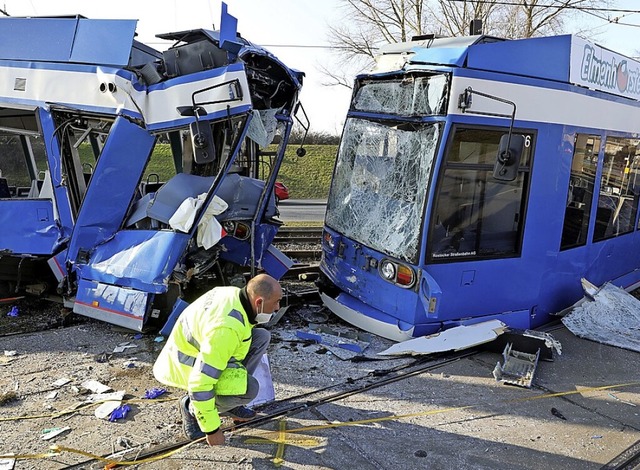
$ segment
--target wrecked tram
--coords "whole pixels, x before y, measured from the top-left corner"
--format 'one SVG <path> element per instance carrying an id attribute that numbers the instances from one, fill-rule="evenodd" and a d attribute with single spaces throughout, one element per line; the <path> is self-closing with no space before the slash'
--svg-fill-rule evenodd
<path id="1" fill-rule="evenodd" d="M 176 43 L 161 53 L 135 40 L 136 20 L 95 20 L 78 17 L 0 18 L 0 210 L 0 279 L 4 297 L 19 294 L 60 295 L 74 312 L 136 330 L 155 322 L 161 326 L 175 304 L 201 281 L 207 285 L 242 284 L 246 270 L 262 269 L 279 279 L 292 263 L 271 244 L 280 224 L 273 189 L 297 109 L 303 74 L 287 67 L 268 51 L 242 38 L 236 31 L 237 20 L 228 14 L 224 3 L 220 31 L 202 29 L 158 35 Z M 276 151 L 261 151 L 272 142 L 278 143 Z"/>
<path id="2" fill-rule="evenodd" d="M 455 38 L 420 37 L 406 43 L 384 46 L 377 58 L 373 72 L 357 77 L 337 156 L 326 210 L 319 286 L 324 304 L 340 317 L 361 328 L 398 341 L 429 334 L 454 326 L 498 319 L 515 328 L 535 328 L 582 298 L 581 277 L 597 285 L 609 281 L 630 291 L 640 282 L 640 233 L 638 229 L 638 204 L 640 197 L 640 63 L 571 35 L 518 40 L 505 40 L 481 35 Z"/>

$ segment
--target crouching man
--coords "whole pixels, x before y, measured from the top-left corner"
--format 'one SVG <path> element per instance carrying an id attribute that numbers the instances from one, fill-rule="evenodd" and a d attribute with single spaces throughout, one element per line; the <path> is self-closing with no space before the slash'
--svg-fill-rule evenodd
<path id="1" fill-rule="evenodd" d="M 188 394 L 180 400 L 180 407 L 185 435 L 192 440 L 205 436 L 209 445 L 222 445 L 226 442 L 221 427 L 220 415 L 232 417 L 235 421 L 246 421 L 255 417 L 256 412 L 244 406 L 257 396 L 259 388 L 258 381 L 252 376 L 270 342 L 270 333 L 263 328 L 253 328 L 258 324 L 267 322 L 278 308 L 282 295 L 281 285 L 275 279 L 265 274 L 260 274 L 250 280 L 245 287 L 217 287 L 197 299 L 182 312 L 153 368 L 154 377 L 161 383 L 186 390 Z"/>

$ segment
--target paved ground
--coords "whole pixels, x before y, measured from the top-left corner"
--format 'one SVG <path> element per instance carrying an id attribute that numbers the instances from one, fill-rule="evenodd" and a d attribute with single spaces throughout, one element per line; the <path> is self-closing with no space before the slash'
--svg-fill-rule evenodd
<path id="1" fill-rule="evenodd" d="M 257 428 L 228 433 L 228 446 L 213 449 L 199 443 L 134 467 L 154 469 L 246 468 L 335 469 L 349 468 L 370 469 L 599 469 L 640 439 L 640 372 L 637 353 L 578 339 L 561 326 L 551 332 L 562 344 L 564 353 L 553 362 L 540 362 L 532 390 L 497 383 L 491 373 L 500 355 L 484 352 L 451 361 L 409 378 L 309 409 Z M 0 402 L 0 453 L 12 452 L 27 457 L 16 462 L 15 469 L 59 469 L 88 459 L 75 451 L 104 455 L 127 448 L 144 449 L 183 440 L 176 400 L 182 394 L 170 389 L 165 401 L 143 399 L 144 391 L 157 386 L 149 370 L 162 344 L 154 342 L 154 335 L 135 339 L 132 334 L 99 322 L 90 323 L 37 333 L 0 337 L 0 350 L 16 350 L 17 356 L 0 356 L 0 396 L 8 399 Z M 388 369 L 413 362 L 413 358 L 360 362 L 340 359 L 322 346 L 297 341 L 296 332 L 304 329 L 308 320 L 324 320 L 315 306 L 289 316 L 272 331 L 274 338 L 269 354 L 276 396 L 279 401 L 325 387 L 324 397 L 390 376 L 357 380 L 375 370 Z M 94 417 L 95 405 L 61 417 L 58 413 L 86 397 L 75 391 L 84 380 L 95 379 L 117 390 L 124 390 L 132 410 L 124 420 L 111 422 Z M 40 439 L 43 429 L 69 426 L 65 433 L 47 442 Z M 365 353 L 371 357 L 392 343 L 375 337 Z M 43 456 L 51 443 L 71 448 L 54 457 Z M 114 354 L 113 348 L 126 341 L 136 346 Z M 355 331 L 330 319 L 326 325 L 343 331 Z M 61 377 L 72 381 L 59 388 L 51 384 Z M 91 463 L 72 468 L 103 468 L 105 463 Z M 318 394 L 297 398 L 296 403 L 318 399 Z M 283 403 L 268 406 L 267 410 L 282 409 Z M 132 459 L 135 449 L 124 456 Z"/>

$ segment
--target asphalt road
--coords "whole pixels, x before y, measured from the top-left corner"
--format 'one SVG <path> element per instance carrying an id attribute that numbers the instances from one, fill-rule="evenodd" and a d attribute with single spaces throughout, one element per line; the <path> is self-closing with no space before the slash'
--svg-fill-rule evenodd
<path id="1" fill-rule="evenodd" d="M 297 222 L 306 221 L 314 222 L 319 221 L 323 221 L 326 208 L 326 200 L 318 199 L 288 199 L 279 203 L 280 219 L 285 222 L 293 221 Z"/>

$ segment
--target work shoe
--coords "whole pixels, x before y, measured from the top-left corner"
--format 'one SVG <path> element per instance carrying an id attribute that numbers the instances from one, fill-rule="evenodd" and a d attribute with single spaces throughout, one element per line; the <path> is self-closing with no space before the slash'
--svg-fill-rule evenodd
<path id="1" fill-rule="evenodd" d="M 247 407 L 243 406 L 239 406 L 232 409 L 221 413 L 222 416 L 231 417 L 234 422 L 241 422 L 248 421 L 256 417 L 257 413 L 253 410 Z"/>
<path id="2" fill-rule="evenodd" d="M 201 431 L 198 424 L 196 419 L 189 411 L 189 398 L 187 394 L 180 401 L 180 406 L 179 406 L 182 418 L 182 425 L 184 433 L 188 439 L 195 440 L 204 437 L 205 433 Z"/>

